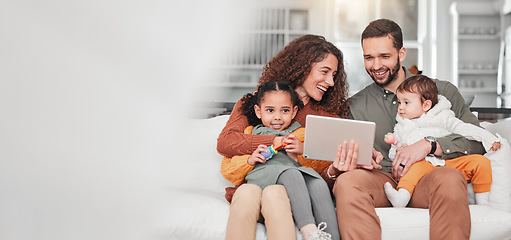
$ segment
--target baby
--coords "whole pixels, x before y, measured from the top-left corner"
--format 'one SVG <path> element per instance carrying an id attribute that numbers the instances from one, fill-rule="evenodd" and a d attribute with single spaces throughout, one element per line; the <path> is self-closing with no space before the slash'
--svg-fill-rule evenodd
<path id="1" fill-rule="evenodd" d="M 432 143 L 432 153 L 436 148 L 436 139 L 453 133 L 462 135 L 469 139 L 482 142 L 486 151 L 496 151 L 501 148 L 500 139 L 480 127 L 466 123 L 456 118 L 454 112 L 450 111 L 451 103 L 444 96 L 438 95 L 438 90 L 433 80 L 423 75 L 417 75 L 409 78 L 399 85 L 396 91 L 399 104 L 396 124 L 394 130 L 395 141 L 389 141 L 392 136 L 385 135 L 387 143 L 393 144 L 389 152 L 389 158 L 394 159 L 399 148 L 425 139 Z M 484 205 L 489 205 L 489 193 L 492 181 L 491 164 L 487 158 L 481 155 L 467 155 L 457 160 L 451 160 L 445 161 L 434 155 L 430 154 L 423 160 L 414 163 L 400 180 L 396 191 L 389 182 L 384 186 L 387 197 L 394 207 L 404 207 L 408 204 L 415 187 L 421 178 L 437 166 L 448 166 L 460 170 L 465 176 L 466 180 L 473 184 L 477 204 Z M 405 167 L 404 163 L 399 163 L 400 167 Z"/>

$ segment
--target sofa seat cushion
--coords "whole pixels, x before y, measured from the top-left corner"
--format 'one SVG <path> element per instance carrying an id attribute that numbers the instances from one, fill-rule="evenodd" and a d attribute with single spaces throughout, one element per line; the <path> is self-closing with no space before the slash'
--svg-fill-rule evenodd
<path id="1" fill-rule="evenodd" d="M 162 239 L 215 240 L 225 239 L 225 232 L 229 211 L 229 205 L 221 193 L 200 190 L 170 189 L 171 200 L 163 211 L 157 225 Z M 383 239 L 429 239 L 429 213 L 427 209 L 407 208 L 377 208 L 376 210 L 381 222 Z M 490 207 L 474 205 L 470 205 L 472 226 L 471 233 L 471 239 L 497 240 L 506 239 L 511 235 L 511 213 Z M 266 231 L 264 225 L 259 223 L 257 228 L 256 239 L 266 239 Z M 297 235 L 301 236 L 297 229 Z"/>
<path id="2" fill-rule="evenodd" d="M 381 221 L 382 233 L 382 239 L 413 239 L 418 240 L 422 239 L 429 240 L 429 213 L 428 209 L 409 208 L 377 208 L 376 211 Z M 509 238 L 511 235 L 511 213 L 490 207 L 486 206 L 470 205 L 471 219 L 471 239 L 488 239 L 500 240 Z"/>

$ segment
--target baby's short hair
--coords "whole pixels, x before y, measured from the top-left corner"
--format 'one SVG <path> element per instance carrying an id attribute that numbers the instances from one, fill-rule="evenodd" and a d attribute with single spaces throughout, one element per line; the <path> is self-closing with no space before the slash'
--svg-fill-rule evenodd
<path id="1" fill-rule="evenodd" d="M 421 102 L 424 102 L 426 100 L 432 100 L 432 107 L 438 103 L 438 90 L 435 82 L 430 78 L 424 75 L 416 75 L 408 78 L 398 86 L 396 92 L 410 92 L 419 94 L 421 97 Z"/>

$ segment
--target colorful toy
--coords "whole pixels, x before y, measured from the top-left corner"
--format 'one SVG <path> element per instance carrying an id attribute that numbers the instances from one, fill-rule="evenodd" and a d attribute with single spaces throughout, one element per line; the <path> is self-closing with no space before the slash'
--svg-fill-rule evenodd
<path id="1" fill-rule="evenodd" d="M 260 152 L 265 158 L 267 160 L 274 156 L 274 155 L 278 153 L 278 150 L 288 145 L 288 143 L 284 142 L 286 139 L 290 139 L 289 136 L 287 136 L 283 138 L 281 142 L 277 145 L 276 146 L 272 145 L 266 148 L 267 152 Z"/>
<path id="2" fill-rule="evenodd" d="M 386 135 L 385 133 L 384 139 L 387 144 L 393 144 L 393 145 L 397 144 L 397 141 L 393 133 L 387 133 Z"/>

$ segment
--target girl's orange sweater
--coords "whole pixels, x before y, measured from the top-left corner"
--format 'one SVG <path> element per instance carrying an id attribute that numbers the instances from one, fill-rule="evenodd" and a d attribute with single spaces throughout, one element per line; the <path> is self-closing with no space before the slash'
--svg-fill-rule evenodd
<path id="1" fill-rule="evenodd" d="M 235 185 L 239 185 L 244 183 L 245 177 L 254 167 L 246 162 L 251 155 L 247 155 L 243 155 L 235 156 L 231 158 L 224 157 L 221 164 L 221 169 L 220 171 L 223 177 Z M 331 163 L 330 161 L 324 161 L 309 159 L 304 158 L 303 155 L 298 155 L 298 163 L 303 166 L 313 168 L 317 172 L 321 174 L 324 168 L 328 167 Z M 291 133 L 291 134 L 295 135 L 300 141 L 304 141 L 305 132 L 305 128 L 300 128 Z M 245 134 L 251 134 L 254 127 L 250 126 L 245 129 Z"/>

